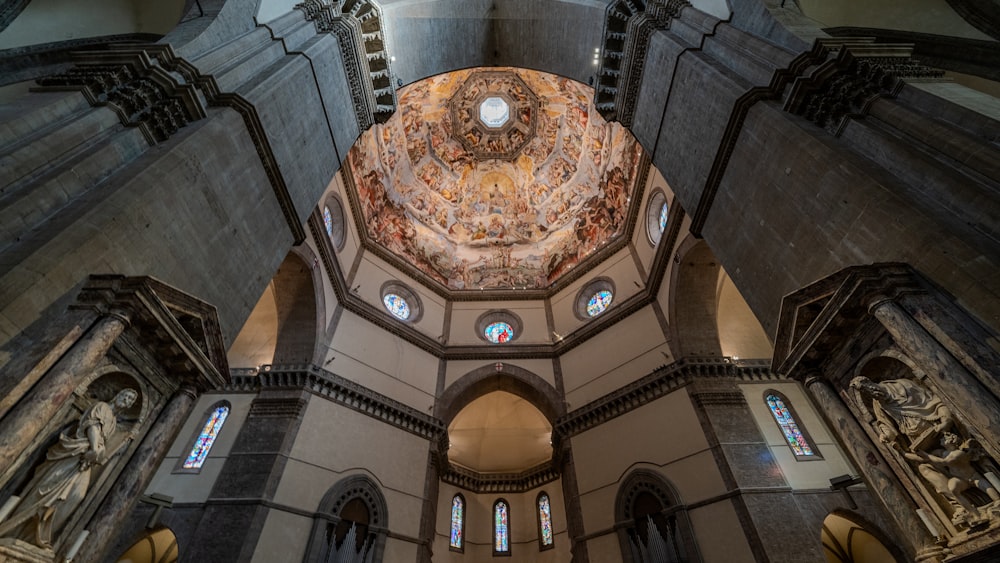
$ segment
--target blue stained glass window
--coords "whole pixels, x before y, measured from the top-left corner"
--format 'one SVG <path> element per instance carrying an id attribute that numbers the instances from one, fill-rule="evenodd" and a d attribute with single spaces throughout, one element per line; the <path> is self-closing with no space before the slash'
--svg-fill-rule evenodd
<path id="1" fill-rule="evenodd" d="M 464 508 L 464 503 L 463 499 L 460 495 L 456 495 L 453 499 L 451 518 L 451 525 L 450 546 L 454 548 L 461 549 L 463 546 Z"/>
<path id="2" fill-rule="evenodd" d="M 494 545 L 494 552 L 499 553 L 506 553 L 510 551 L 509 524 L 509 508 L 505 501 L 499 499 L 494 506 L 495 519 L 494 520 L 494 534 L 495 538 Z"/>
<path id="3" fill-rule="evenodd" d="M 323 219 L 326 230 L 329 237 L 333 238 L 334 228 L 333 219 L 331 211 L 328 206 L 324 206 L 323 215 Z"/>
<path id="4" fill-rule="evenodd" d="M 589 316 L 593 317 L 598 315 L 605 311 L 612 302 L 613 295 L 611 291 L 607 290 L 601 290 L 593 295 L 588 302 L 586 309 Z"/>
<path id="5" fill-rule="evenodd" d="M 548 496 L 545 494 L 541 494 L 538 499 L 538 513 L 540 528 L 540 540 L 542 546 L 550 546 L 554 544 L 551 516 L 551 510 Z"/>
<path id="6" fill-rule="evenodd" d="M 787 442 L 797 456 L 810 456 L 814 455 L 814 451 L 800 430 L 790 411 L 781 398 L 772 394 L 766 395 L 766 402 L 782 431 Z"/>
<path id="7" fill-rule="evenodd" d="M 485 329 L 485 335 L 488 340 L 493 343 L 504 343 L 510 341 L 514 336 L 514 331 L 510 324 L 500 321 L 489 324 Z"/>
<path id="8" fill-rule="evenodd" d="M 196 469 L 201 468 L 219 433 L 229 413 L 229 408 L 226 406 L 219 406 L 213 410 L 197 439 L 183 466 L 186 469 Z"/>
<path id="9" fill-rule="evenodd" d="M 387 293 L 383 299 L 384 305 L 391 314 L 402 320 L 407 320 L 410 316 L 411 311 L 409 306 L 405 299 L 398 295 L 391 293 Z"/>
<path id="10" fill-rule="evenodd" d="M 659 215 L 659 228 L 662 233 L 665 229 L 667 224 L 668 218 L 668 205 L 665 201 L 661 207 Z"/>

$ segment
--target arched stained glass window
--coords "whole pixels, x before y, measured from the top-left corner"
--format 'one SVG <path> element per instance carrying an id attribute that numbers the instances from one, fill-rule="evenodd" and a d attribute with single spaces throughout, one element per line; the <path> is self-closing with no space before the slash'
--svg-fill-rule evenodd
<path id="1" fill-rule="evenodd" d="M 454 551 L 464 551 L 464 532 L 465 504 L 464 497 L 460 494 L 456 494 L 453 499 L 451 513 L 450 549 Z"/>
<path id="2" fill-rule="evenodd" d="M 605 311 L 610 305 L 614 296 L 611 291 L 606 289 L 602 289 L 594 294 L 589 300 L 587 304 L 587 314 L 591 317 L 597 316 Z"/>
<path id="3" fill-rule="evenodd" d="M 388 293 L 383 298 L 383 303 L 389 312 L 396 317 L 402 320 L 407 320 L 410 316 L 410 308 L 406 300 L 400 296 L 392 293 Z"/>
<path id="4" fill-rule="evenodd" d="M 544 492 L 540 492 L 537 498 L 538 523 L 539 529 L 539 545 L 540 551 L 554 547 L 554 535 L 552 525 L 552 521 L 550 501 L 548 495 Z"/>
<path id="5" fill-rule="evenodd" d="M 213 406 L 195 442 L 182 466 L 185 470 L 200 469 L 217 438 L 230 411 L 229 403 L 220 403 Z"/>
<path id="6" fill-rule="evenodd" d="M 513 339 L 514 335 L 514 330 L 508 323 L 500 321 L 489 324 L 485 329 L 485 335 L 488 340 L 493 343 L 504 343 Z"/>
<path id="7" fill-rule="evenodd" d="M 818 458 L 818 453 L 807 435 L 796 420 L 794 413 L 785 396 L 775 391 L 767 391 L 765 395 L 765 400 L 788 445 L 797 459 L 801 458 L 805 459 Z"/>
<path id="8" fill-rule="evenodd" d="M 498 499 L 494 505 L 494 547 L 493 551 L 494 555 L 510 555 L 510 536 L 509 505 L 504 499 Z"/>

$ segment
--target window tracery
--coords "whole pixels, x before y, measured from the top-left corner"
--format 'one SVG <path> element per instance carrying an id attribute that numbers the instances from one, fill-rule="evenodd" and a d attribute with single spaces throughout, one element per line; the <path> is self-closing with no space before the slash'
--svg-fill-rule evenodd
<path id="1" fill-rule="evenodd" d="M 510 512 L 509 504 L 503 499 L 498 499 L 494 504 L 493 510 L 494 516 L 493 532 L 494 539 L 493 552 L 494 556 L 503 555 L 510 555 L 511 551 L 510 540 Z"/>

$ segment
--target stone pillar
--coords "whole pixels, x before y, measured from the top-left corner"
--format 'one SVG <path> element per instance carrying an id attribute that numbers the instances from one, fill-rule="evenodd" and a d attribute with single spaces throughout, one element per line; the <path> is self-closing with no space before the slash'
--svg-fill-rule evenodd
<path id="1" fill-rule="evenodd" d="M 55 416 L 79 385 L 83 377 L 95 368 L 130 322 L 129 312 L 116 309 L 99 320 L 69 351 L 35 387 L 33 391 L 20 400 L 2 421 L 4 430 L 0 434 L 0 481 L 7 480 L 18 459 L 42 430 Z"/>
<path id="2" fill-rule="evenodd" d="M 428 460 L 425 478 L 424 495 L 420 526 L 420 539 L 422 543 L 418 548 L 417 563 L 432 563 L 433 551 L 436 534 L 436 527 L 437 507 L 439 500 L 439 486 L 440 480 L 439 467 L 443 459 L 437 451 L 437 444 L 432 443 L 428 455 Z"/>
<path id="3" fill-rule="evenodd" d="M 571 547 L 572 563 L 589 563 L 589 554 L 586 541 L 579 541 L 585 534 L 582 512 L 579 496 L 579 490 L 571 445 L 567 439 L 561 446 L 562 450 L 561 480 L 567 523 L 567 531 L 572 543 Z"/>
<path id="4" fill-rule="evenodd" d="M 916 508 L 885 460 L 836 391 L 826 380 L 818 376 L 810 376 L 804 384 L 826 420 L 827 425 L 837 433 L 843 446 L 855 462 L 875 496 L 880 501 L 885 512 L 897 526 L 905 539 L 902 546 L 910 557 L 927 545 L 933 545 L 928 533 L 916 514 Z"/>
<path id="5" fill-rule="evenodd" d="M 987 446 L 994 457 L 1000 457 L 1000 444 L 997 440 L 1000 435 L 1000 406 L 994 396 L 977 380 L 938 342 L 896 302 L 890 299 L 883 299 L 870 305 L 869 310 L 892 336 L 901 349 L 928 373 L 936 375 L 931 380 L 936 388 L 954 405 L 962 407 L 961 414 L 977 432 L 977 437 Z"/>
<path id="6" fill-rule="evenodd" d="M 140 445 L 134 453 L 95 515 L 91 519 L 85 528 L 91 532 L 86 541 L 74 559 L 78 561 L 97 561 L 122 528 L 123 521 L 130 515 L 160 462 L 164 458 L 179 430 L 190 413 L 199 393 L 193 386 L 185 385 L 177 391 L 149 429 Z"/>

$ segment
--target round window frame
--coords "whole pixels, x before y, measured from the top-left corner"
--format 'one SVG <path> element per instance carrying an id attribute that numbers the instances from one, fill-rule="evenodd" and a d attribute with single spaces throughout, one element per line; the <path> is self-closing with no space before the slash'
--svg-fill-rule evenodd
<path id="1" fill-rule="evenodd" d="M 418 322 L 422 319 L 423 311 L 422 301 L 414 290 L 405 284 L 396 280 L 391 280 L 382 284 L 380 291 L 380 302 L 382 306 L 382 310 L 393 319 L 397 321 L 409 324 L 414 324 Z M 389 294 L 394 294 L 402 298 L 406 303 L 410 310 L 410 316 L 406 319 L 402 319 L 391 312 L 385 304 L 385 297 Z"/>
<path id="2" fill-rule="evenodd" d="M 615 303 L 616 293 L 616 287 L 613 280 L 607 277 L 598 277 L 585 284 L 578 292 L 574 301 L 574 313 L 578 320 L 587 321 L 601 317 L 608 312 Z M 612 301 L 604 311 L 592 316 L 587 313 L 587 306 L 591 298 L 597 293 L 603 290 L 611 291 L 612 297 Z"/>
<path id="3" fill-rule="evenodd" d="M 345 210 L 343 203 L 338 195 L 331 193 L 325 197 L 321 206 L 319 206 L 320 222 L 323 226 L 323 230 L 334 249 L 339 252 L 344 248 L 347 237 L 347 226 Z M 334 227 L 333 235 L 327 231 L 323 215 L 325 209 L 330 209 L 331 217 Z"/>
<path id="4" fill-rule="evenodd" d="M 475 325 L 476 329 L 476 333 L 482 341 L 492 346 L 500 346 L 507 345 L 519 339 L 523 331 L 523 323 L 519 316 L 509 310 L 495 309 L 486 312 L 479 316 Z M 493 342 L 486 337 L 485 330 L 489 325 L 496 322 L 505 322 L 511 327 L 514 333 L 512 338 L 506 342 Z"/>
<path id="5" fill-rule="evenodd" d="M 646 218 L 647 241 L 656 248 L 670 224 L 669 217 L 671 205 L 667 198 L 666 194 L 662 188 L 656 188 L 647 200 L 647 205 L 645 214 Z M 663 230 L 660 230 L 659 223 L 660 216 L 663 205 L 667 205 L 668 211 L 668 220 Z"/>

